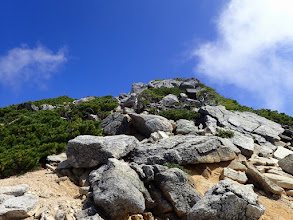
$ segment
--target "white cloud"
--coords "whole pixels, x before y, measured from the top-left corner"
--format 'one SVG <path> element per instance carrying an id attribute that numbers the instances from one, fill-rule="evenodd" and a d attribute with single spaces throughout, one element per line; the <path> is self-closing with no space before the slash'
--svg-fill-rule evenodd
<path id="1" fill-rule="evenodd" d="M 65 52 L 64 48 L 59 50 L 57 53 L 54 53 L 50 50 L 40 45 L 34 48 L 22 47 L 12 49 L 8 51 L 7 55 L 3 56 L 0 56 L 0 83 L 7 86 L 13 87 L 14 89 L 20 86 L 25 83 L 36 84 L 42 87 L 45 81 L 51 77 L 53 73 L 57 71 L 61 64 L 66 62 Z"/>
<path id="2" fill-rule="evenodd" d="M 231 0 L 226 4 L 216 22 L 218 35 L 216 40 L 202 44 L 192 53 L 198 58 L 197 71 L 203 73 L 214 82 L 233 84 L 254 94 L 262 99 L 267 107 L 280 110 L 286 109 L 285 102 L 289 94 L 293 92 L 293 0 Z"/>

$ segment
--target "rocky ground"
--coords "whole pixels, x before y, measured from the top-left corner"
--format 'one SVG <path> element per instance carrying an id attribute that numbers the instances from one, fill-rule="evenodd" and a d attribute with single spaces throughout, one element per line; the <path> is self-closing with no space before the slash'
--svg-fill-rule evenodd
<path id="1" fill-rule="evenodd" d="M 157 103 L 147 103 L 142 112 L 139 93 L 148 88 L 161 88 L 178 86 L 183 89 L 191 88 L 200 91 L 199 82 L 192 78 L 184 81 L 172 80 L 152 81 L 148 84 L 139 83 L 133 84 L 131 92 L 117 97 L 120 105 L 113 114 L 103 120 L 102 126 L 105 137 L 85 135 L 76 137 L 67 143 L 66 153 L 47 157 L 47 169 L 29 173 L 19 177 L 13 177 L 0 181 L 0 219 L 18 219 L 26 217 L 40 219 L 68 219 L 96 220 L 109 219 L 174 220 L 178 219 L 187 220 L 271 219 L 293 219 L 293 131 L 267 119 L 250 112 L 227 111 L 224 106 L 210 105 L 209 100 L 191 100 L 183 93 L 179 97 L 169 94 Z M 175 121 L 151 113 L 155 107 L 160 110 L 180 109 L 185 108 L 200 115 L 198 119 L 190 120 L 182 119 Z"/>

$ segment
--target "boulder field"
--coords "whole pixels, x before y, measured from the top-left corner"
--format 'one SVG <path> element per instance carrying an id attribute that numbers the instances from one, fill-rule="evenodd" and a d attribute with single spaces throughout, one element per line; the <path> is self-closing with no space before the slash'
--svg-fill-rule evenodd
<path id="1" fill-rule="evenodd" d="M 83 210 L 76 214 L 71 218 L 83 220 L 127 220 L 131 219 L 152 220 L 253 220 L 260 219 L 267 208 L 258 202 L 259 194 L 276 197 L 288 197 L 293 196 L 293 157 L 292 144 L 293 132 L 272 121 L 250 112 L 229 111 L 223 106 L 212 105 L 206 100 L 188 98 L 186 94 L 182 94 L 178 97 L 170 94 L 157 103 L 148 103 L 164 111 L 176 109 L 179 105 L 200 115 L 197 119 L 186 119 L 170 120 L 154 113 L 146 108 L 142 112 L 139 103 L 139 94 L 147 89 L 168 88 L 178 87 L 183 90 L 190 89 L 201 92 L 198 80 L 191 78 L 183 81 L 175 80 L 153 80 L 147 84 L 141 83 L 134 83 L 129 94 L 120 94 L 117 98 L 120 105 L 114 112 L 102 121 L 101 126 L 105 136 L 80 135 L 68 142 L 65 154 L 48 157 L 48 168 L 62 176 L 66 176 L 76 184 L 80 186 L 81 193 L 85 199 Z M 38 206 L 38 199 L 25 191 L 29 186 L 24 185 L 16 187 L 0 187 L 0 219 L 19 219 L 35 215 L 31 212 Z M 196 188 L 198 183 L 189 175 L 188 167 L 220 163 L 225 162 L 230 165 L 224 168 L 217 183 L 207 190 L 203 196 Z M 220 131 L 225 131 L 230 135 L 224 136 L 219 135 Z M 201 174 L 208 178 L 208 168 Z M 85 102 L 88 100 L 82 99 L 75 102 Z M 51 109 L 47 105 L 44 109 Z"/>

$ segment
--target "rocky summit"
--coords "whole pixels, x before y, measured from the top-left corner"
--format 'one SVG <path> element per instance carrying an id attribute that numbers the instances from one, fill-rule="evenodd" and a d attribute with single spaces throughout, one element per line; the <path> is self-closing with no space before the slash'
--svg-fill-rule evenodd
<path id="1" fill-rule="evenodd" d="M 267 110 L 254 110 L 222 97 L 211 88 L 204 85 L 194 78 L 184 79 L 153 80 L 148 83 L 134 83 L 129 93 L 122 93 L 117 97 L 96 97 L 92 96 L 53 105 L 55 102 L 23 103 L 14 109 L 28 114 L 53 114 L 58 117 L 47 132 L 59 129 L 54 140 L 66 140 L 66 145 L 61 141 L 42 145 L 42 151 L 47 153 L 40 157 L 38 161 L 46 161 L 45 166 L 49 173 L 43 175 L 57 175 L 55 191 L 67 180 L 79 187 L 79 194 L 74 197 L 79 199 L 80 205 L 73 205 L 62 199 L 61 204 L 51 208 L 46 199 L 56 194 L 45 195 L 40 187 L 38 195 L 32 185 L 0 186 L 0 219 L 16 219 L 69 220 L 73 219 L 86 220 L 224 220 L 293 219 L 293 132 L 290 120 L 282 120 L 275 116 L 271 118 Z M 9 173 L 2 171 L 3 178 L 21 171 L 9 169 Z M 9 124 L 2 123 L 3 128 L 24 119 L 19 118 Z M 273 218 L 279 209 L 285 211 Z M 41 140 L 50 139 L 48 135 Z M 61 154 L 48 155 L 52 152 Z M 61 125 L 66 129 L 60 130 Z"/>

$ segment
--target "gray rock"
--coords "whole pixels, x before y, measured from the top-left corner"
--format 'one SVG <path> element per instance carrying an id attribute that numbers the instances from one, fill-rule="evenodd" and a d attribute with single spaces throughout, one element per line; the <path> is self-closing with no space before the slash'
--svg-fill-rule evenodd
<path id="1" fill-rule="evenodd" d="M 273 155 L 274 155 L 275 158 L 280 160 L 291 154 L 293 154 L 293 151 L 287 149 L 283 147 L 281 147 L 279 146 L 276 151 L 275 151 Z"/>
<path id="2" fill-rule="evenodd" d="M 195 105 L 196 107 L 200 107 L 201 106 L 201 102 L 197 100 L 193 99 L 191 99 L 187 98 L 184 102 L 185 104 L 190 105 Z"/>
<path id="3" fill-rule="evenodd" d="M 226 110 L 224 106 L 205 106 L 200 109 L 200 113 L 205 115 L 209 115 L 216 119 L 219 124 L 226 129 L 240 132 L 241 133 L 251 135 L 255 134 L 264 137 L 266 140 L 271 141 L 276 140 L 280 140 L 280 137 L 278 135 L 284 132 L 284 129 L 278 124 L 265 118 L 250 112 L 240 112 L 236 111 L 234 112 Z"/>
<path id="4" fill-rule="evenodd" d="M 94 121 L 98 121 L 99 119 L 98 115 L 90 114 L 89 114 L 87 119 L 90 120 Z"/>
<path id="5" fill-rule="evenodd" d="M 26 109 L 30 111 L 38 111 L 39 109 L 38 107 L 33 104 L 29 102 L 24 102 L 26 103 L 22 103 L 18 105 L 17 110 Z"/>
<path id="6" fill-rule="evenodd" d="M 161 215 L 159 214 L 167 213 L 173 211 L 173 207 L 171 203 L 164 197 L 162 193 L 158 188 L 153 185 L 155 184 L 150 184 L 149 187 L 149 191 L 151 196 L 154 200 L 155 202 L 155 206 L 152 210 L 152 213 L 156 215 Z"/>
<path id="7" fill-rule="evenodd" d="M 55 109 L 55 106 L 53 106 L 49 104 L 42 104 L 39 109 L 40 110 L 51 110 Z"/>
<path id="8" fill-rule="evenodd" d="M 293 189 L 293 178 L 288 177 L 275 174 L 269 173 L 264 173 L 264 177 L 265 176 L 277 185 L 283 188 L 288 189 Z"/>
<path id="9" fill-rule="evenodd" d="M 252 185 L 244 185 L 240 184 L 235 181 L 228 179 L 226 179 L 221 181 L 206 192 L 203 198 L 193 206 L 189 213 L 188 212 L 187 220 L 233 220 L 237 219 L 250 220 L 259 219 L 263 215 L 265 211 L 265 207 L 258 203 L 258 196 L 254 193 Z"/>
<path id="10" fill-rule="evenodd" d="M 96 205 L 102 209 L 108 215 L 110 219 L 128 219 L 128 215 L 131 214 L 141 213 L 146 209 L 145 201 L 145 197 L 147 200 L 151 200 L 150 196 L 143 183 L 140 179 L 138 175 L 134 170 L 130 168 L 128 164 L 122 161 L 118 161 L 117 159 L 111 158 L 106 165 L 104 165 L 98 169 L 91 172 L 90 177 L 90 181 L 92 185 L 93 193 L 93 197 Z"/>
<path id="11" fill-rule="evenodd" d="M 116 112 L 117 113 L 114 113 L 105 118 L 102 122 L 101 127 L 103 129 L 103 133 L 109 135 L 131 134 L 130 122 L 130 120 L 129 116 L 121 114 Z"/>
<path id="12" fill-rule="evenodd" d="M 278 161 L 279 166 L 285 171 L 293 175 L 293 154 L 290 154 L 286 156 L 282 159 Z"/>
<path id="13" fill-rule="evenodd" d="M 140 83 L 133 83 L 132 85 L 131 92 L 129 93 L 134 93 L 138 94 L 143 91 L 143 90 L 148 89 L 148 85 L 144 83 L 138 82 Z"/>
<path id="14" fill-rule="evenodd" d="M 88 97 L 77 99 L 79 100 L 75 100 L 74 99 L 73 104 L 77 104 L 75 105 L 80 104 L 81 104 L 81 103 L 90 101 L 95 99 L 95 97 L 91 96 L 86 96 Z"/>
<path id="15" fill-rule="evenodd" d="M 234 145 L 236 145 L 240 150 L 242 154 L 249 157 L 253 154 L 254 150 L 254 142 L 252 138 L 248 137 L 245 136 L 240 133 L 236 132 L 235 132 L 233 137 L 231 138 L 230 139 Z"/>
<path id="16" fill-rule="evenodd" d="M 198 136 L 190 135 L 182 136 L 176 135 L 178 136 L 171 137 L 167 139 L 160 140 L 154 144 L 143 144 L 136 148 L 132 153 L 133 161 L 139 164 L 155 164 L 174 163 L 182 165 L 188 164 L 209 163 L 213 163 L 223 161 L 228 161 L 234 159 L 237 155 L 227 146 L 223 146 L 220 138 L 213 136 Z"/>
<path id="17" fill-rule="evenodd" d="M 166 132 L 162 131 L 159 131 L 151 133 L 150 138 L 153 142 L 155 142 L 161 139 L 169 138 L 169 136 Z"/>
<path id="18" fill-rule="evenodd" d="M 200 82 L 196 79 L 194 78 L 190 78 L 186 80 L 180 84 L 180 89 L 183 90 L 189 89 L 193 89 L 197 87 L 198 87 L 199 83 Z"/>
<path id="19" fill-rule="evenodd" d="M 179 97 L 180 101 L 184 101 L 183 102 L 189 97 L 184 93 L 180 93 Z"/>
<path id="20" fill-rule="evenodd" d="M 106 163 L 108 159 L 113 157 L 118 159 L 126 155 L 136 147 L 137 147 L 139 142 L 136 138 L 132 136 L 120 135 L 103 137 L 87 135 L 81 135 L 69 141 L 67 145 L 66 152 L 69 162 L 73 167 L 78 168 L 85 168 L 94 167 L 100 164 Z"/>
<path id="21" fill-rule="evenodd" d="M 227 177 L 228 178 L 238 182 L 242 184 L 246 183 L 248 179 L 245 173 L 240 171 L 236 171 L 230 168 L 225 167 L 223 170 L 221 177 L 221 179 L 223 179 Z"/>
<path id="22" fill-rule="evenodd" d="M 215 135 L 216 133 L 217 135 L 217 120 L 214 118 L 208 115 L 206 115 L 205 118 L 205 123 L 206 127 L 211 133 Z"/>
<path id="23" fill-rule="evenodd" d="M 165 171 L 157 173 L 155 176 L 155 184 L 159 187 L 163 194 L 166 198 L 173 206 L 176 213 L 179 217 L 185 217 L 191 208 L 201 199 L 201 195 L 195 190 L 193 185 L 191 185 L 191 181 L 187 174 L 181 170 L 177 168 L 172 168 Z"/>
<path id="24" fill-rule="evenodd" d="M 151 88 L 171 88 L 175 87 L 180 86 L 180 84 L 183 82 L 181 81 L 171 79 L 167 79 L 165 80 L 153 80 L 148 83 L 148 87 Z"/>
<path id="25" fill-rule="evenodd" d="M 53 154 L 55 155 L 51 155 L 47 156 L 47 160 L 49 164 L 58 164 L 68 159 L 67 158 L 67 157 L 65 152 L 62 153 L 57 155 Z"/>
<path id="26" fill-rule="evenodd" d="M 176 95 L 170 94 L 166 96 L 161 100 L 162 105 L 170 107 L 171 106 L 173 106 L 177 103 L 179 103 L 179 101 Z"/>
<path id="27" fill-rule="evenodd" d="M 183 134 L 183 135 L 191 133 L 196 133 L 196 131 L 198 131 L 197 127 L 196 127 L 194 122 L 192 121 L 190 121 L 185 119 L 181 119 L 176 122 L 176 133 L 179 134 Z"/>
<path id="28" fill-rule="evenodd" d="M 93 203 L 94 202 L 90 202 L 90 206 L 89 204 L 88 207 L 79 212 L 76 216 L 76 219 L 79 220 L 104 220 L 104 218 L 103 218 L 99 215 L 98 210 Z"/>
<path id="29" fill-rule="evenodd" d="M 30 211 L 34 210 L 39 204 L 38 200 L 37 199 L 34 195 L 29 194 L 25 194 L 20 196 L 11 197 L 3 201 L 0 205 L 0 219 L 23 219 L 31 216 L 31 215 Z"/>
<path id="30" fill-rule="evenodd" d="M 15 196 L 21 196 L 25 193 L 29 186 L 30 185 L 24 184 L 20 185 L 14 186 L 1 186 L 0 189 L 0 194 L 10 195 Z"/>
<path id="31" fill-rule="evenodd" d="M 219 138 L 219 139 L 224 147 L 225 146 L 226 146 L 230 148 L 235 154 L 239 155 L 241 152 L 239 149 L 240 148 L 238 148 L 234 145 L 230 139 L 224 138 Z"/>
<path id="32" fill-rule="evenodd" d="M 273 193 L 274 194 L 283 194 L 284 192 L 284 190 L 266 177 L 255 168 L 253 166 L 246 163 L 247 169 L 246 174 L 249 180 L 259 187 L 263 189 L 264 191 Z"/>
<path id="33" fill-rule="evenodd" d="M 133 114 L 129 114 L 132 120 L 131 122 L 132 124 L 139 132 L 147 137 L 148 137 L 152 134 L 151 133 L 159 131 L 163 131 L 172 133 L 173 128 L 171 122 L 170 124 L 169 120 L 161 116 L 155 115 L 134 114 Z"/>
<path id="34" fill-rule="evenodd" d="M 120 103 L 121 107 L 136 108 L 138 100 L 137 98 L 137 94 L 135 93 L 133 93 L 131 94 L 125 98 L 121 100 L 120 99 Z"/>

